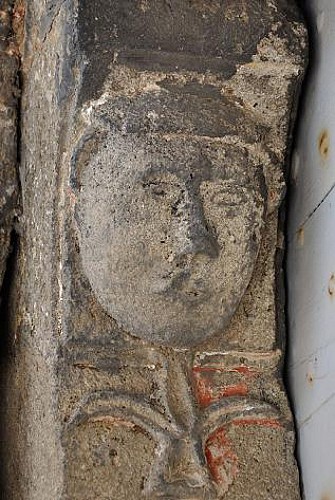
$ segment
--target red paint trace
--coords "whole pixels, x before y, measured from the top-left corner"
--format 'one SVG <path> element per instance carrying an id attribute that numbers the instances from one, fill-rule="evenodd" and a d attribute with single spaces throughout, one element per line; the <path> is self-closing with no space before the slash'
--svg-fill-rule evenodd
<path id="1" fill-rule="evenodd" d="M 195 392 L 197 400 L 200 406 L 206 407 L 213 403 L 217 402 L 223 398 L 228 397 L 246 397 L 249 393 L 249 388 L 246 382 L 243 380 L 237 383 L 222 385 L 215 384 L 211 377 L 211 373 L 235 373 L 247 378 L 258 376 L 261 373 L 257 370 L 244 365 L 232 367 L 233 368 L 220 367 L 198 366 L 194 366 L 193 369 Z"/>
<path id="2" fill-rule="evenodd" d="M 195 376 L 195 391 L 197 400 L 201 407 L 205 407 L 211 404 L 220 400 L 225 397 L 243 397 L 247 396 L 249 392 L 247 384 L 242 382 L 242 383 L 224 386 L 220 388 L 214 392 L 213 385 L 212 387 L 211 381 L 203 377 Z"/>
<path id="3" fill-rule="evenodd" d="M 206 460 L 211 474 L 214 480 L 221 487 L 222 492 L 226 492 L 231 484 L 232 484 L 238 473 L 238 460 L 237 456 L 233 451 L 230 440 L 226 437 L 226 431 L 224 428 L 220 428 L 211 435 L 206 442 L 205 451 Z"/>

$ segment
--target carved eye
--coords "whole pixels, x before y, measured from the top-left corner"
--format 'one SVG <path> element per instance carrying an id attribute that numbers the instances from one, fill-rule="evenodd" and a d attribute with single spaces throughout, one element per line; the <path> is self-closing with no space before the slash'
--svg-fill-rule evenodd
<path id="1" fill-rule="evenodd" d="M 166 182 L 152 180 L 145 183 L 144 184 L 144 188 L 150 191 L 150 193 L 157 197 L 164 197 L 167 195 L 167 191 L 168 187 L 166 183 Z"/>
<path id="2" fill-rule="evenodd" d="M 229 194 L 226 189 L 220 188 L 222 189 L 218 188 L 213 191 L 211 199 L 215 205 L 224 206 L 232 204 L 229 196 Z"/>
<path id="3" fill-rule="evenodd" d="M 209 182 L 203 184 L 202 189 L 202 194 L 215 206 L 231 208 L 240 206 L 242 204 L 246 201 L 244 193 L 238 185 L 231 183 L 215 183 Z"/>
<path id="4" fill-rule="evenodd" d="M 220 186 L 213 186 L 209 191 L 209 198 L 211 202 L 214 206 L 225 207 L 229 207 L 233 205 L 238 205 L 232 201 L 232 197 L 230 192 L 229 191 L 226 187 Z"/>
<path id="5" fill-rule="evenodd" d="M 155 198 L 159 199 L 168 198 L 172 202 L 180 191 L 181 187 L 177 180 L 173 178 L 166 178 L 166 176 L 161 177 L 151 177 L 142 182 L 143 188 L 151 195 Z"/>

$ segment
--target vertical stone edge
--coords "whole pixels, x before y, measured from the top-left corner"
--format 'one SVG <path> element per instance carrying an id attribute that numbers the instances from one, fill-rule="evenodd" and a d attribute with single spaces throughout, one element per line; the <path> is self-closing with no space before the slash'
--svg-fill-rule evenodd
<path id="1" fill-rule="evenodd" d="M 2 439 L 3 453 L 3 497 L 7 500 L 34 500 L 62 498 L 63 466 L 58 408 L 59 376 L 58 370 L 59 344 L 62 329 L 59 305 L 63 297 L 59 277 L 61 270 L 60 259 L 59 220 L 62 210 L 59 194 L 61 179 L 60 165 L 64 149 L 62 142 L 65 132 L 71 89 L 76 87 L 71 81 L 71 59 L 69 44 L 73 42 L 73 29 L 72 25 L 74 1 L 33 0 L 26 3 L 25 10 L 20 2 L 20 12 L 25 14 L 23 38 L 22 24 L 17 28 L 22 52 L 21 76 L 23 89 L 20 110 L 20 160 L 19 171 L 21 190 L 21 213 L 18 225 L 19 239 L 16 261 L 12 271 L 9 309 L 10 313 L 10 325 L 8 343 L 2 378 L 2 391 L 5 402 L 2 417 L 4 430 Z"/>
<path id="2" fill-rule="evenodd" d="M 1 409 L 0 414 L 1 423 L 0 432 L 0 459 L 1 463 L 0 476 L 0 493 L 2 498 L 8 498 L 6 489 L 8 469 L 8 438 L 11 433 L 11 423 L 8 419 L 7 409 L 9 408 L 11 395 L 8 383 L 10 373 L 8 359 L 10 327 L 10 307 L 11 279 L 17 252 L 17 246 L 18 240 L 16 227 L 19 216 L 19 187 L 18 170 L 19 154 L 20 86 L 21 52 L 22 31 L 24 8 L 21 0 L 0 0 L 0 7 L 0 378 Z"/>

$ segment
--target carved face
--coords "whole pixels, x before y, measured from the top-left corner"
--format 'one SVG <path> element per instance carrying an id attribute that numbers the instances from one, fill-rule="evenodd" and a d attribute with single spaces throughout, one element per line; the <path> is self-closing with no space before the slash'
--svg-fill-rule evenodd
<path id="1" fill-rule="evenodd" d="M 154 343 L 180 347 L 188 347 L 204 341 L 207 337 L 221 331 L 234 313 L 250 279 L 258 251 L 264 208 L 265 189 L 260 169 L 245 148 L 226 138 L 214 138 L 176 134 L 138 134 L 119 131 L 115 129 L 100 134 L 99 144 L 94 147 L 88 140 L 89 149 L 95 151 L 78 166 L 80 190 L 76 214 L 79 228 L 82 263 L 96 297 L 108 313 L 129 333 Z"/>

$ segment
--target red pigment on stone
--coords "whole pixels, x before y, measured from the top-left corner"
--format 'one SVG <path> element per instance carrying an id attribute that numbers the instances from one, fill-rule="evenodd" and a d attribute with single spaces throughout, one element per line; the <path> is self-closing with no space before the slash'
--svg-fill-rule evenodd
<path id="1" fill-rule="evenodd" d="M 193 370 L 194 376 L 194 380 L 195 392 L 196 398 L 200 406 L 206 407 L 215 402 L 217 402 L 221 399 L 225 397 L 244 397 L 248 394 L 249 390 L 247 384 L 243 382 L 235 384 L 218 387 L 216 388 L 211 379 L 202 375 L 205 370 L 199 370 L 197 369 L 201 367 L 194 367 Z M 206 370 L 208 372 L 213 370 Z"/>
<path id="2" fill-rule="evenodd" d="M 248 388 L 246 384 L 245 383 L 241 383 L 235 385 L 227 386 L 223 388 L 215 399 L 215 401 L 217 401 L 223 397 L 229 397 L 238 396 L 242 397 L 247 395 L 248 393 Z"/>
<path id="3" fill-rule="evenodd" d="M 214 481 L 222 486 L 225 491 L 227 491 L 229 486 L 238 474 L 238 460 L 237 456 L 232 449 L 230 440 L 227 438 L 225 429 L 221 428 L 213 433 L 207 440 L 205 448 L 205 453 L 207 464 Z"/>
<path id="4" fill-rule="evenodd" d="M 201 407 L 205 407 L 209 405 L 214 401 L 212 388 L 210 384 L 209 380 L 208 380 L 204 378 L 200 378 L 199 376 L 194 376 L 195 382 L 195 390 L 196 398 Z"/>

